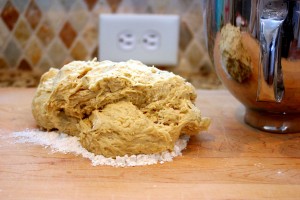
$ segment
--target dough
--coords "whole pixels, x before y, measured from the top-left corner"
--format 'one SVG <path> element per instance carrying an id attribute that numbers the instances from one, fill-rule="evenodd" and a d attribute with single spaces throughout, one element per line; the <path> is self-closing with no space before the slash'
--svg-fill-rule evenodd
<path id="1" fill-rule="evenodd" d="M 140 62 L 132 60 L 118 63 L 107 61 L 98 62 L 94 60 L 89 62 L 79 61 L 74 61 L 64 66 L 60 70 L 52 68 L 42 76 L 41 80 L 32 103 L 32 112 L 39 126 L 47 130 L 55 129 L 73 136 L 78 136 L 82 145 L 91 152 L 109 157 L 129 155 L 158 153 L 168 150 L 172 151 L 175 143 L 181 134 L 193 135 L 207 129 L 210 123 L 210 118 L 201 117 L 201 113 L 194 105 L 196 95 L 194 87 L 179 76 L 169 72 L 146 66 Z"/>

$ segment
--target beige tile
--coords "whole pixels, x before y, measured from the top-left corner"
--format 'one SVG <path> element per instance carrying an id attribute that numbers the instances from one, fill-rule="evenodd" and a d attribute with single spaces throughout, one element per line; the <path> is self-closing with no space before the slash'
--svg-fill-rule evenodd
<path id="1" fill-rule="evenodd" d="M 84 28 L 87 23 L 89 17 L 89 13 L 86 7 L 82 1 L 79 1 L 75 3 L 71 9 L 69 15 L 69 19 L 70 23 L 74 29 L 75 31 L 80 32 Z"/>
<path id="2" fill-rule="evenodd" d="M 90 24 L 86 26 L 84 30 L 82 35 L 83 41 L 89 48 L 91 50 L 96 46 L 98 45 L 98 32 L 97 28 L 94 24 Z"/>
<path id="3" fill-rule="evenodd" d="M 193 38 L 193 35 L 191 31 L 187 25 L 185 21 L 181 21 L 180 28 L 180 37 L 179 46 L 181 50 L 185 51 L 186 47 L 188 46 L 190 42 Z"/>
<path id="4" fill-rule="evenodd" d="M 147 1 L 148 4 L 150 8 L 154 13 L 161 14 L 165 14 L 167 9 L 167 6 L 173 1 L 171 0 L 161 0 L 159 1 Z"/>
<path id="5" fill-rule="evenodd" d="M 107 3 L 106 1 L 98 1 L 98 2 L 95 6 L 93 10 L 90 12 L 89 12 L 91 15 L 90 21 L 94 22 L 95 24 L 96 25 L 97 25 L 98 19 L 99 14 L 111 13 L 111 11 L 110 7 Z"/>
<path id="6" fill-rule="evenodd" d="M 19 12 L 24 12 L 24 11 L 28 5 L 30 1 L 31 0 L 11 0 L 11 1 Z"/>
<path id="7" fill-rule="evenodd" d="M 4 57 L 10 69 L 11 68 L 15 68 L 18 61 L 22 53 L 22 52 L 16 43 L 12 38 L 8 43 L 3 52 L 3 59 Z"/>
<path id="8" fill-rule="evenodd" d="M 49 21 L 49 22 L 54 29 L 56 33 L 60 31 L 61 28 L 65 22 L 67 18 L 67 13 L 59 2 L 58 0 L 52 1 L 54 0 L 52 0 L 47 12 L 44 12 Z M 45 1 L 47 0 L 42 0 Z"/>
<path id="9" fill-rule="evenodd" d="M 144 14 L 145 13 L 149 13 L 149 7 L 146 0 L 122 0 L 122 1 L 118 8 L 118 13 L 140 13 Z"/>
<path id="10" fill-rule="evenodd" d="M 25 51 L 25 54 L 28 60 L 33 66 L 37 65 L 37 64 L 40 60 L 42 56 L 42 48 L 38 41 L 37 42 L 37 38 L 33 37 L 29 42 Z"/>
<path id="11" fill-rule="evenodd" d="M 64 9 L 68 12 L 68 10 L 69 12 L 72 6 L 76 1 L 77 0 L 63 0 L 59 1 Z"/>
<path id="12" fill-rule="evenodd" d="M 188 26 L 192 33 L 196 33 L 199 28 L 202 27 L 203 22 L 201 9 L 200 2 L 196 1 L 195 3 L 191 4 L 190 8 L 183 14 L 182 19 L 182 20 L 186 22 L 187 26 Z"/>
<path id="13" fill-rule="evenodd" d="M 188 69 L 192 72 L 197 72 L 198 70 L 199 64 L 203 58 L 203 53 L 200 48 L 196 41 L 194 39 L 190 44 L 186 50 L 185 55 L 186 58 L 189 62 L 191 66 L 191 68 L 186 68 Z"/>
<path id="14" fill-rule="evenodd" d="M 29 5 L 26 10 L 25 15 L 25 17 L 30 25 L 32 29 L 35 29 L 40 21 L 42 14 L 42 13 L 39 8 L 35 2 L 36 1 L 31 1 Z"/>
<path id="15" fill-rule="evenodd" d="M 29 39 L 31 34 L 32 34 L 29 26 L 27 22 L 22 18 L 18 21 L 18 22 L 15 29 L 14 34 L 14 36 L 16 39 L 20 44 L 23 48 L 24 48 L 27 43 L 28 39 Z"/>
<path id="16" fill-rule="evenodd" d="M 39 38 L 43 45 L 48 46 L 49 44 L 53 39 L 55 35 L 54 36 L 54 32 L 53 28 L 47 18 L 41 23 L 41 25 L 38 29 L 36 34 L 38 38 Z"/>
<path id="17" fill-rule="evenodd" d="M 47 56 L 44 56 L 41 60 L 40 64 L 38 66 L 35 70 L 40 74 L 42 74 L 48 71 L 53 65 Z"/>
<path id="18" fill-rule="evenodd" d="M 0 34 L 0 53 L 1 53 L 5 46 L 5 45 L 7 42 L 10 35 L 10 33 L 7 27 L 3 22 L 4 21 L 0 20 L 0 31 L 1 29 Z"/>
<path id="19" fill-rule="evenodd" d="M 57 68 L 61 68 L 63 64 L 63 62 L 66 58 L 68 56 L 68 52 L 65 46 L 59 39 L 55 39 L 51 44 L 49 48 L 48 55 L 49 55 L 49 59 L 53 62 L 53 67 Z"/>
<path id="20" fill-rule="evenodd" d="M 71 56 L 76 60 L 85 60 L 87 56 L 87 51 L 85 47 L 82 43 L 81 41 L 77 41 L 74 45 L 73 49 L 71 51 Z"/>
<path id="21" fill-rule="evenodd" d="M 47 0 L 35 0 L 35 2 L 41 11 L 41 12 L 46 13 L 50 8 L 54 1 L 52 0 L 53 1 L 49 0 L 51 1 Z"/>

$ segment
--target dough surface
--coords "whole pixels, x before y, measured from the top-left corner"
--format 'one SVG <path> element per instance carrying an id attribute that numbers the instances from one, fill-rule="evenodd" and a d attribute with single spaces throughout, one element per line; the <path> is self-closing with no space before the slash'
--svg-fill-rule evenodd
<path id="1" fill-rule="evenodd" d="M 78 136 L 81 143 L 88 151 L 108 157 L 112 157 L 128 155 L 158 153 L 168 150 L 172 151 L 175 143 L 181 134 L 193 135 L 207 129 L 210 123 L 210 118 L 201 117 L 201 113 L 194 105 L 196 95 L 194 87 L 179 76 L 172 73 L 160 70 L 154 67 L 148 67 L 137 61 L 132 60 L 118 63 L 108 61 L 99 62 L 95 61 L 74 61 L 58 69 L 52 68 L 42 76 L 41 80 L 32 103 L 32 113 L 39 126 L 47 130 L 55 129 L 70 135 Z"/>

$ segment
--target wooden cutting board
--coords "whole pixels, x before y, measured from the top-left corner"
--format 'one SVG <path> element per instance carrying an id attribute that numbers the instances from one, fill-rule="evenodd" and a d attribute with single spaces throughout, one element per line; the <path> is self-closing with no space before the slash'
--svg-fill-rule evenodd
<path id="1" fill-rule="evenodd" d="M 99 199 L 300 199 L 300 133 L 283 135 L 266 133 L 254 129 L 244 124 L 243 119 L 244 107 L 225 90 L 211 91 L 198 90 L 197 105 L 205 116 L 212 117 L 212 125 L 208 131 L 191 138 L 186 150 L 183 151 L 183 156 L 175 158 L 173 162 L 148 166 L 137 167 L 117 168 L 106 166 L 92 166 L 90 161 L 81 157 L 70 154 L 53 153 L 48 149 L 40 146 L 29 144 L 14 144 L 13 139 L 6 138 L 13 132 L 25 130 L 27 128 L 37 128 L 31 113 L 31 102 L 35 89 L 0 88 L 0 199 Z"/>

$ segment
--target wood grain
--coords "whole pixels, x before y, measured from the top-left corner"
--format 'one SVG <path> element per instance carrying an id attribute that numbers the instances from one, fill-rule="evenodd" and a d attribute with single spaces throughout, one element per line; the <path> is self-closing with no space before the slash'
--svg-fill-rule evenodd
<path id="1" fill-rule="evenodd" d="M 89 160 L 70 154 L 52 153 L 49 149 L 29 144 L 14 144 L 12 138 L 7 138 L 12 132 L 37 127 L 31 113 L 31 102 L 35 89 L 11 89 L 0 89 L 0 188 L 0 199 L 299 199 L 300 195 L 300 133 L 279 135 L 258 131 L 244 124 L 242 117 L 245 111 L 241 104 L 237 101 L 225 90 L 215 91 L 198 91 L 197 105 L 201 110 L 204 116 L 212 117 L 212 125 L 208 131 L 191 138 L 187 148 L 183 153 L 183 157 L 178 157 L 172 162 L 155 165 L 139 167 L 117 168 L 106 166 L 93 167 Z"/>

